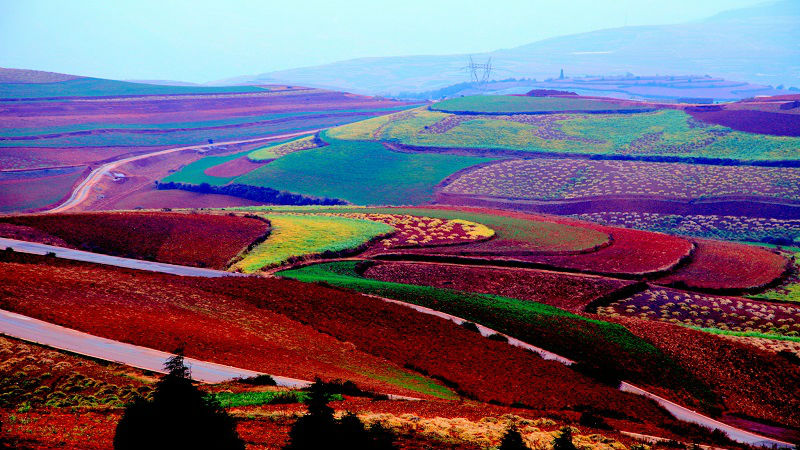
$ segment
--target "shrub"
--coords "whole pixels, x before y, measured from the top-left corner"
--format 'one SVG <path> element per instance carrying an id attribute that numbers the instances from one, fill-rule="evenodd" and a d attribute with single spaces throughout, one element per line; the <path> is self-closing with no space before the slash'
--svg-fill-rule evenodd
<path id="1" fill-rule="evenodd" d="M 237 380 L 240 383 L 253 386 L 276 386 L 276 381 L 269 375 L 265 374 L 262 374 L 251 377 Z"/>
<path id="2" fill-rule="evenodd" d="M 559 436 L 555 437 L 553 441 L 553 450 L 577 450 L 577 449 L 572 440 L 572 431 L 570 427 L 563 427 Z"/>
<path id="3" fill-rule="evenodd" d="M 512 424 L 513 425 L 509 426 L 501 441 L 501 444 L 498 448 L 498 450 L 527 450 L 529 447 L 525 443 L 521 435 L 516 427 Z"/>
<path id="4" fill-rule="evenodd" d="M 337 421 L 333 416 L 334 411 L 328 404 L 331 393 L 328 388 L 329 385 L 318 379 L 309 387 L 308 412 L 296 421 L 289 433 L 289 443 L 283 448 L 289 450 L 297 450 L 331 448 L 346 448 L 356 450 L 384 450 L 394 449 L 394 436 L 380 425 L 373 425 L 368 431 L 355 414 L 349 413 Z"/>
<path id="5" fill-rule="evenodd" d="M 488 339 L 500 342 L 508 343 L 508 339 L 506 336 L 496 333 L 494 333 L 490 335 L 489 334 Z"/>
<path id="6" fill-rule="evenodd" d="M 597 429 L 611 430 L 612 428 L 603 418 L 597 415 L 590 411 L 582 412 L 579 422 L 581 425 L 586 426 Z"/>
<path id="7" fill-rule="evenodd" d="M 472 322 L 466 321 L 465 321 L 460 324 L 460 326 L 470 331 L 476 332 L 480 332 L 476 324 Z"/>

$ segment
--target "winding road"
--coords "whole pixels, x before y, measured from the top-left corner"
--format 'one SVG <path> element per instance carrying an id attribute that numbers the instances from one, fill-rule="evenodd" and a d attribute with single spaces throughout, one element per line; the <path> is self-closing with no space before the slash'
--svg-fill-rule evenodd
<path id="1" fill-rule="evenodd" d="M 148 261 L 112 256 L 44 244 L 5 238 L 0 238 L 0 249 L 10 248 L 16 251 L 32 254 L 43 255 L 51 253 L 60 258 L 78 261 L 102 264 L 106 265 L 182 276 L 215 277 L 238 276 L 246 276 L 242 274 L 211 269 L 191 267 L 158 262 Z"/>
<path id="2" fill-rule="evenodd" d="M 44 212 L 53 213 L 57 213 L 66 211 L 75 208 L 87 199 L 92 188 L 103 179 L 103 176 L 108 174 L 113 170 L 124 164 L 152 157 L 188 150 L 195 150 L 208 147 L 239 144 L 273 140 L 284 139 L 318 132 L 320 129 L 310 130 L 258 138 L 221 142 L 217 142 L 213 144 L 204 144 L 171 148 L 149 153 L 127 157 L 104 164 L 92 170 L 86 178 L 77 186 L 66 200 L 60 204 Z"/>
<path id="3" fill-rule="evenodd" d="M 172 354 L 91 335 L 0 309 L 0 333 L 16 338 L 88 356 L 157 372 L 163 372 L 163 362 Z M 38 254 L 53 252 L 59 257 L 80 261 L 114 265 L 119 267 L 138 268 L 136 263 L 143 264 L 144 270 L 181 275 L 212 277 L 234 275 L 227 272 L 121 258 L 42 244 L 0 238 L 0 248 L 10 247 L 16 251 Z M 723 423 L 624 381 L 620 384 L 620 390 L 644 396 L 654 401 L 679 419 L 722 431 L 735 441 L 758 446 L 781 448 L 794 448 L 793 444 L 761 435 Z M 213 383 L 240 377 L 248 377 L 260 374 L 253 371 L 187 358 L 187 365 L 191 366 L 193 379 Z M 503 334 L 482 325 L 476 324 L 482 335 L 500 334 L 507 337 L 509 344 L 532 351 L 547 359 L 570 365 L 575 361 Z M 449 314 L 409 303 L 376 296 L 371 296 L 387 302 L 407 307 L 422 313 L 435 316 L 461 324 L 467 320 Z M 279 386 L 302 387 L 309 385 L 309 381 L 273 375 Z M 396 399 L 417 400 L 409 397 L 389 396 Z M 184 270 L 176 273 L 176 268 Z"/>

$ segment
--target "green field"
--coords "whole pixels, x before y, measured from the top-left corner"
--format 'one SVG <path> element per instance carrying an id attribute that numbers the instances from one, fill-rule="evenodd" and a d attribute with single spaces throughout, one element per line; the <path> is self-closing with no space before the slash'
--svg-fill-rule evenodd
<path id="1" fill-rule="evenodd" d="M 251 406 L 260 405 L 282 403 L 304 403 L 310 398 L 310 394 L 305 391 L 250 391 L 237 393 L 229 392 L 219 392 L 212 395 L 220 404 L 224 408 Z M 329 397 L 332 401 L 340 401 L 344 398 L 339 394 L 334 394 Z"/>
<path id="2" fill-rule="evenodd" d="M 626 111 L 637 110 L 644 111 L 648 109 L 641 106 L 628 106 L 582 98 L 564 98 L 494 95 L 477 95 L 448 99 L 437 103 L 431 106 L 431 110 L 451 113 L 488 113 L 493 114 L 506 113 L 510 114 L 521 113 L 537 113 L 575 111 L 613 111 L 622 110 Z"/>
<path id="3" fill-rule="evenodd" d="M 420 153 L 416 154 L 394 152 L 375 142 L 345 141 L 329 138 L 323 132 L 321 138 L 330 144 L 323 147 L 288 154 L 266 165 L 233 180 L 234 183 L 253 185 L 317 197 L 337 198 L 357 204 L 388 204 L 403 205 L 424 203 L 431 199 L 434 187 L 446 177 L 461 169 L 492 160 L 488 158 Z"/>
<path id="4" fill-rule="evenodd" d="M 329 253 L 336 253 L 357 248 L 372 239 L 393 232 L 393 228 L 385 224 L 372 221 L 329 216 L 278 214 L 271 214 L 266 216 L 270 221 L 272 229 L 269 237 L 262 243 L 258 245 L 232 266 L 231 269 L 251 273 L 266 267 L 276 266 L 291 260 L 311 257 Z"/>
<path id="5" fill-rule="evenodd" d="M 340 287 L 424 306 L 472 321 L 604 371 L 605 375 L 616 374 L 634 382 L 652 383 L 690 392 L 694 397 L 710 400 L 707 388 L 692 378 L 671 359 L 649 343 L 631 333 L 621 325 L 587 318 L 541 303 L 491 295 L 473 293 L 430 287 L 380 281 L 362 277 L 355 272 L 357 261 L 343 261 L 281 271 L 278 275 L 304 282 L 323 282 Z"/>
<path id="6" fill-rule="evenodd" d="M 500 149 L 547 153 L 607 155 L 630 157 L 675 157 L 687 160 L 691 158 L 755 160 L 797 160 L 800 138 L 763 135 L 736 131 L 723 126 L 698 124 L 684 111 L 666 110 L 635 114 L 566 114 L 554 116 L 533 116 L 525 121 L 515 120 L 509 116 L 456 116 L 440 112 L 416 109 L 405 112 L 345 125 L 329 130 L 328 135 L 338 139 L 359 139 L 397 142 L 408 145 L 429 147 Z M 457 120 L 455 124 L 444 131 L 436 131 L 436 123 Z"/>
<path id="7" fill-rule="evenodd" d="M 171 182 L 193 184 L 199 184 L 206 183 L 213 186 L 220 186 L 228 183 L 236 177 L 218 177 L 205 174 L 204 171 L 210 168 L 238 158 L 249 153 L 249 151 L 245 151 L 223 156 L 208 156 L 186 165 L 176 172 L 164 178 L 161 182 Z"/>

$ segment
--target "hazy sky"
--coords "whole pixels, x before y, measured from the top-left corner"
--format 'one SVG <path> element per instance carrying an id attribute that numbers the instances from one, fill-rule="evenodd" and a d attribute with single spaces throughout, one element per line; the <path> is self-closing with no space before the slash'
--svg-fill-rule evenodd
<path id="1" fill-rule="evenodd" d="M 723 10 L 763 3 L 763 0 L 462 0 L 324 0 L 248 1 L 226 0 L 0 0 L 0 67 L 26 68 L 120 79 L 168 79 L 200 82 L 367 56 L 466 53 L 513 47 L 550 37 L 619 26 L 676 23 L 697 20 Z"/>

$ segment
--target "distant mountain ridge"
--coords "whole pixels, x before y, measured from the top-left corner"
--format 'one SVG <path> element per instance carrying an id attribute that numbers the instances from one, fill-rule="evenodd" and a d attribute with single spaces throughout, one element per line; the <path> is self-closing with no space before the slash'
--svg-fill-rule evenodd
<path id="1" fill-rule="evenodd" d="M 800 1 L 784 0 L 763 5 L 720 13 L 705 20 L 675 25 L 623 27 L 552 38 L 514 48 L 473 55 L 478 62 L 492 57 L 495 79 L 515 77 L 551 78 L 556 76 L 562 68 L 570 75 L 597 74 L 681 74 L 710 75 L 768 85 L 800 86 Z M 294 83 L 310 86 L 342 89 L 358 93 L 391 94 L 432 90 L 468 80 L 463 68 L 468 55 L 441 55 L 436 56 L 379 57 L 354 59 L 320 66 L 297 68 L 223 80 L 214 84 L 241 84 Z"/>

